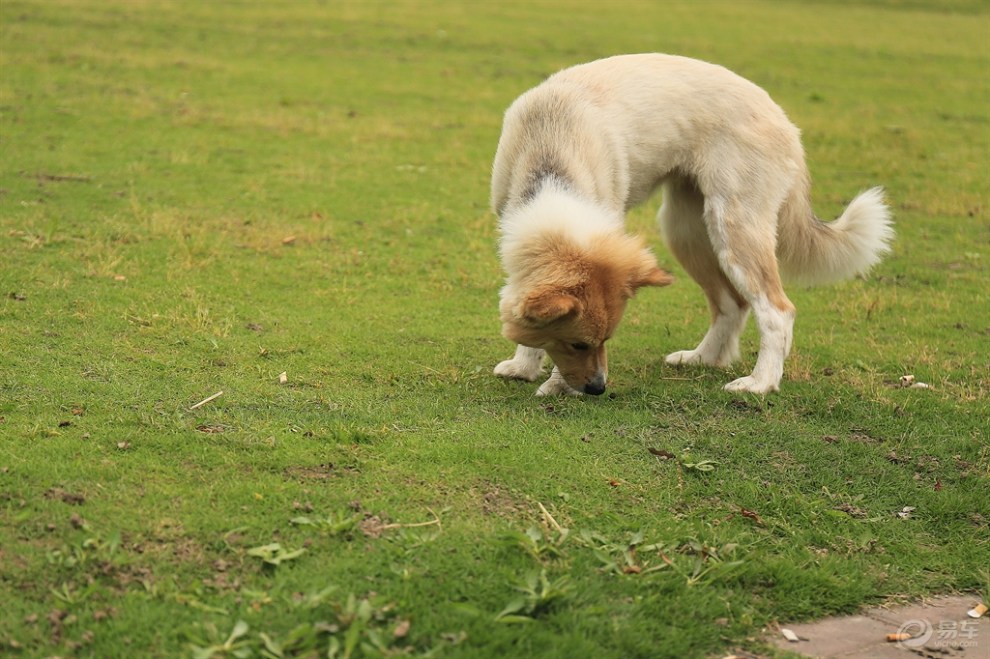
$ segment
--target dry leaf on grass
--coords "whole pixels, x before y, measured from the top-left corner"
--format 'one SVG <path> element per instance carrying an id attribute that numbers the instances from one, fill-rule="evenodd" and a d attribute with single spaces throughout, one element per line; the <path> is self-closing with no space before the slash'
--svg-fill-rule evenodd
<path id="1" fill-rule="evenodd" d="M 742 516 L 752 520 L 758 524 L 763 526 L 763 521 L 761 517 L 754 511 L 740 507 L 740 513 Z"/>
<path id="2" fill-rule="evenodd" d="M 409 620 L 400 620 L 397 625 L 393 633 L 393 638 L 403 638 L 407 636 L 410 628 L 411 624 Z"/>

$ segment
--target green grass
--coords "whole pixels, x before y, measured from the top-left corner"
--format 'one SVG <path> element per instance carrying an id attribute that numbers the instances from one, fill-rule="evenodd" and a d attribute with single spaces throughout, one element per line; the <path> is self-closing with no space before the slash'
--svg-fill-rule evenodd
<path id="1" fill-rule="evenodd" d="M 287 656 L 334 649 L 342 656 L 434 652 L 443 657 L 687 657 L 771 651 L 759 638 L 768 623 L 852 611 L 863 605 L 954 591 L 987 594 L 990 322 L 988 233 L 990 126 L 990 13 L 982 2 L 809 2 L 609 3 L 299 2 L 235 3 L 2 0 L 0 15 L 0 648 L 28 656 Z M 857 190 L 882 183 L 896 211 L 896 252 L 868 278 L 825 289 L 789 291 L 798 308 L 795 344 L 780 395 L 736 398 L 720 386 L 752 367 L 757 336 L 745 334 L 745 362 L 731 372 L 668 369 L 663 354 L 695 345 L 708 323 L 703 297 L 662 246 L 652 225 L 657 201 L 629 216 L 680 282 L 639 296 L 611 345 L 611 395 L 598 399 L 536 399 L 533 385 L 499 381 L 490 369 L 513 350 L 499 335 L 495 220 L 487 210 L 488 174 L 504 108 L 520 93 L 563 66 L 614 53 L 657 50 L 718 61 L 765 86 L 803 130 L 820 215 L 834 217 Z M 932 386 L 927 391 L 896 386 L 907 373 Z M 223 396 L 193 411 L 189 406 L 220 390 Z"/>

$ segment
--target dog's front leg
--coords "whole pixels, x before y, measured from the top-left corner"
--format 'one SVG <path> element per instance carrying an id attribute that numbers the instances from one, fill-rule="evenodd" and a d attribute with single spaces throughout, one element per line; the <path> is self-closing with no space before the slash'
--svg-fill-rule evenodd
<path id="1" fill-rule="evenodd" d="M 536 396 L 544 396 L 567 395 L 581 396 L 582 392 L 576 390 L 571 387 L 560 373 L 558 368 L 555 366 L 552 371 L 551 376 L 539 388 L 536 393 Z"/>
<path id="2" fill-rule="evenodd" d="M 512 359 L 503 361 L 495 367 L 494 372 L 497 376 L 510 379 L 518 379 L 532 382 L 538 379 L 542 371 L 542 364 L 545 352 L 541 349 L 518 345 L 515 354 Z"/>
<path id="3" fill-rule="evenodd" d="M 732 392 L 745 392 L 761 394 L 779 390 L 779 384 L 782 376 L 784 362 L 791 348 L 793 332 L 794 307 L 784 296 L 776 305 L 769 302 L 764 295 L 753 300 L 753 308 L 760 334 L 760 347 L 756 364 L 751 375 L 740 378 L 725 385 L 724 390 Z"/>

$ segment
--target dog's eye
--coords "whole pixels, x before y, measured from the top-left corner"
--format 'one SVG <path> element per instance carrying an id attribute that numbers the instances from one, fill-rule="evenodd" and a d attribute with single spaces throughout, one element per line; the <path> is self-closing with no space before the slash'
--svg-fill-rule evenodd
<path id="1" fill-rule="evenodd" d="M 577 343 L 572 343 L 571 346 L 572 349 L 583 352 L 588 350 L 590 346 L 586 343 L 581 342 Z"/>

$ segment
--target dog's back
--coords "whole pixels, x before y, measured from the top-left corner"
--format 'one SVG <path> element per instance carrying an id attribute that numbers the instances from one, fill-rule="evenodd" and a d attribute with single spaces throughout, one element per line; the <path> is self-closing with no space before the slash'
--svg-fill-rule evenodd
<path id="1" fill-rule="evenodd" d="M 645 201 L 665 177 L 675 171 L 693 176 L 705 194 L 731 193 L 722 189 L 727 185 L 745 185 L 743 180 L 727 180 L 723 173 L 752 169 L 793 179 L 804 169 L 799 133 L 776 103 L 759 87 L 723 67 L 683 57 L 658 54 L 618 55 L 565 69 L 520 97 L 507 111 L 494 167 L 492 191 L 493 208 L 498 211 L 523 194 L 531 183 L 521 172 L 571 169 L 565 173 L 590 196 L 622 211 Z"/>

